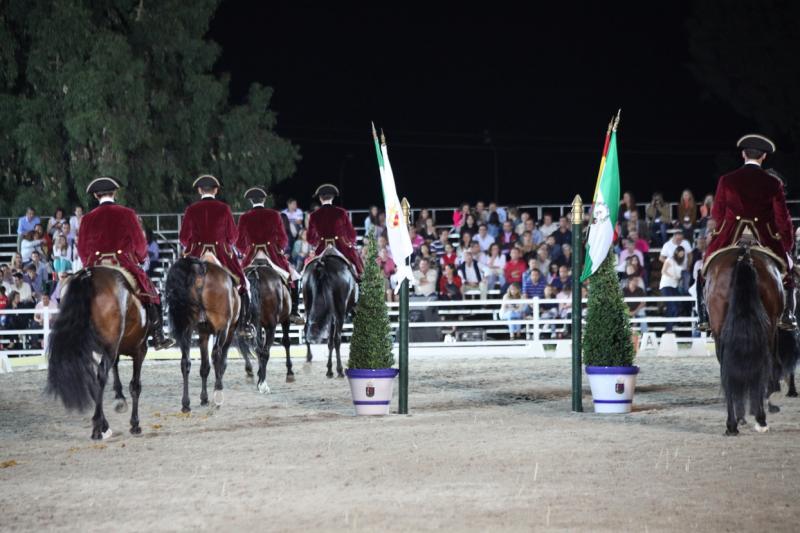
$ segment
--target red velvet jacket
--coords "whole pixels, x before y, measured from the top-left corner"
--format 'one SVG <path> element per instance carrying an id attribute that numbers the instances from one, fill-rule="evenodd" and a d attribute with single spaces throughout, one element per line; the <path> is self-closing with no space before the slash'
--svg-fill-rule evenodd
<path id="1" fill-rule="evenodd" d="M 356 247 L 356 233 L 345 210 L 332 205 L 323 205 L 310 215 L 307 233 L 307 239 L 318 255 L 322 253 L 326 246 L 326 240 L 333 240 L 337 249 L 353 263 L 359 275 L 363 272 L 363 263 L 360 255 Z"/>
<path id="2" fill-rule="evenodd" d="M 259 247 L 263 247 L 270 258 L 276 265 L 289 272 L 289 264 L 283 252 L 288 244 L 288 238 L 280 214 L 275 210 L 263 207 L 255 207 L 242 215 L 239 219 L 236 247 L 244 257 L 241 263 L 245 269 L 253 260 Z"/>
<path id="3" fill-rule="evenodd" d="M 719 180 L 712 210 L 712 217 L 716 223 L 716 229 L 706 252 L 706 258 L 719 249 L 732 244 L 740 237 L 742 219 L 750 219 L 754 224 L 761 244 L 768 247 L 780 257 L 784 259 L 792 247 L 794 234 L 791 218 L 786 204 L 783 185 L 781 181 L 767 173 L 756 165 L 748 164 L 737 170 L 723 176 Z"/>
<path id="4" fill-rule="evenodd" d="M 78 236 L 78 254 L 84 266 L 93 266 L 105 259 L 115 259 L 120 266 L 130 272 L 138 280 L 144 301 L 160 302 L 158 294 L 150 279 L 139 265 L 147 259 L 147 244 L 144 232 L 134 210 L 107 201 L 91 211 L 82 218 Z"/>
<path id="5" fill-rule="evenodd" d="M 237 238 L 237 229 L 229 206 L 223 202 L 212 198 L 205 198 L 188 206 L 183 217 L 179 238 L 185 254 L 194 257 L 201 257 L 205 248 L 212 248 L 218 260 L 242 282 L 244 276 L 241 266 L 235 253 L 235 245 Z"/>

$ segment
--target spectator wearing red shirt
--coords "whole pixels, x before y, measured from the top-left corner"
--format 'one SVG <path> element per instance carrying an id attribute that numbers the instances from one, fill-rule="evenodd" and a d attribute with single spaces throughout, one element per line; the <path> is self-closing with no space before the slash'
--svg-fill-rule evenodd
<path id="1" fill-rule="evenodd" d="M 444 253 L 440 260 L 443 268 L 449 265 L 456 265 L 458 257 L 452 244 L 449 243 L 444 246 Z"/>
<path id="2" fill-rule="evenodd" d="M 455 265 L 447 265 L 444 270 L 444 275 L 440 278 L 439 287 L 439 300 L 459 300 L 463 299 L 462 290 L 463 280 L 457 275 Z"/>
<path id="3" fill-rule="evenodd" d="M 504 268 L 505 288 L 512 283 L 516 283 L 522 286 L 522 277 L 527 268 L 525 262 L 520 257 L 520 250 L 514 246 L 510 251 L 510 258 L 506 263 Z"/>
<path id="4" fill-rule="evenodd" d="M 5 309 L 8 307 L 8 298 L 6 294 L 6 287 L 2 285 L 0 285 L 0 310 Z"/>

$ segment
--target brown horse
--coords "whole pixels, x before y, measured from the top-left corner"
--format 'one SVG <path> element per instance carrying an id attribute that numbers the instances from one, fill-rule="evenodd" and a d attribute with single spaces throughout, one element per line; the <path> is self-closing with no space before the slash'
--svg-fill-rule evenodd
<path id="1" fill-rule="evenodd" d="M 208 405 L 207 379 L 210 372 L 209 353 L 209 337 L 214 339 L 212 352 L 215 374 L 214 400 L 217 407 L 223 404 L 223 377 L 227 363 L 227 353 L 237 326 L 241 302 L 232 277 L 219 264 L 190 257 L 180 258 L 170 269 L 167 278 L 166 289 L 171 328 L 182 352 L 181 367 L 183 378 L 182 412 L 187 413 L 191 411 L 188 390 L 188 378 L 191 365 L 190 355 L 191 339 L 194 330 L 198 331 L 201 360 L 200 372 L 202 383 L 200 398 L 202 406 Z"/>
<path id="2" fill-rule="evenodd" d="M 778 377 L 787 377 L 787 372 L 794 367 L 797 355 L 795 332 L 777 330 L 778 320 L 783 310 L 784 299 L 781 271 L 768 252 L 752 243 L 742 242 L 737 246 L 719 251 L 707 266 L 705 292 L 711 330 L 716 342 L 716 354 L 721 366 L 721 379 L 727 402 L 727 435 L 738 435 L 738 423 L 744 423 L 746 399 L 750 401 L 750 410 L 756 419 L 755 429 L 759 432 L 768 432 L 764 402 Z M 777 412 L 777 408 L 770 405 L 770 412 Z"/>
<path id="3" fill-rule="evenodd" d="M 48 345 L 48 392 L 60 398 L 68 409 L 84 410 L 94 402 L 92 439 L 104 439 L 113 435 L 103 412 L 102 401 L 109 370 L 113 368 L 118 412 L 124 411 L 126 407 L 117 367 L 120 354 L 133 357 L 133 374 L 129 389 L 133 402 L 130 433 L 141 434 L 138 415 L 138 402 L 141 389 L 140 377 L 142 364 L 147 352 L 147 337 L 149 328 L 144 307 L 121 272 L 114 268 L 98 266 L 80 271 L 70 279 L 60 305 L 60 311 L 54 322 Z"/>
<path id="4" fill-rule="evenodd" d="M 267 264 L 248 269 L 247 276 L 250 283 L 250 315 L 256 330 L 255 347 L 259 362 L 257 389 L 263 394 L 269 393 L 270 389 L 266 381 L 266 369 L 270 355 L 270 350 L 275 338 L 277 327 L 280 323 L 282 330 L 282 341 L 286 354 L 286 382 L 294 382 L 294 375 L 290 356 L 289 319 L 291 308 L 291 296 L 288 288 L 276 271 Z M 240 334 L 238 345 L 245 362 L 245 369 L 248 376 L 253 376 L 250 358 L 252 340 Z"/>

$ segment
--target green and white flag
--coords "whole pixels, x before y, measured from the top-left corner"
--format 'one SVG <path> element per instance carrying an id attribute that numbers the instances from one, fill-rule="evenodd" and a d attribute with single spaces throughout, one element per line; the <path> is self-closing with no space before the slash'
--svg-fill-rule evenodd
<path id="1" fill-rule="evenodd" d="M 586 258 L 583 272 L 581 276 L 582 282 L 596 272 L 609 253 L 614 240 L 620 201 L 620 178 L 617 152 L 616 129 L 616 124 L 611 133 L 606 155 L 602 158 L 600 176 L 596 188 L 592 211 L 593 221 L 589 229 L 586 251 Z"/>
<path id="2" fill-rule="evenodd" d="M 376 130 L 373 123 L 373 136 L 379 165 L 385 208 L 387 234 L 392 257 L 396 265 L 396 277 L 397 283 L 395 293 L 399 291 L 402 281 L 408 279 L 410 285 L 413 285 L 413 273 L 407 261 L 413 251 L 407 225 L 397 193 L 393 174 L 388 155 L 387 147 L 383 135 L 379 146 Z"/>

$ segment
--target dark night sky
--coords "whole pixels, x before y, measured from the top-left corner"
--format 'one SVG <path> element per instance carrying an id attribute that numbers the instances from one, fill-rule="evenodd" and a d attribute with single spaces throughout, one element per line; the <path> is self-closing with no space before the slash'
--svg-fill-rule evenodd
<path id="1" fill-rule="evenodd" d="M 658 188 L 674 199 L 687 186 L 699 197 L 713 190 L 721 167 L 736 162 L 732 144 L 753 125 L 706 92 L 688 70 L 689 55 L 685 22 L 691 11 L 686 3 L 571 2 L 556 6 L 537 6 L 534 11 L 488 3 L 466 10 L 463 3 L 450 7 L 399 7 L 399 3 L 371 3 L 371 7 L 291 2 L 252 3 L 228 1 L 221 5 L 208 34 L 224 49 L 216 70 L 232 74 L 232 98 L 241 99 L 252 81 L 274 87 L 279 133 L 300 145 L 303 158 L 294 177 L 275 188 L 280 195 L 297 195 L 305 206 L 317 184 L 327 181 L 343 185 L 343 203 L 352 209 L 380 201 L 379 179 L 369 129 L 370 119 L 385 129 L 400 196 L 407 195 L 413 205 L 455 205 L 462 200 L 492 199 L 495 154 L 499 177 L 499 200 L 504 203 L 569 203 L 576 192 L 588 200 L 592 192 L 606 123 L 619 106 L 624 110 L 619 137 L 622 184 L 644 202 Z"/>

